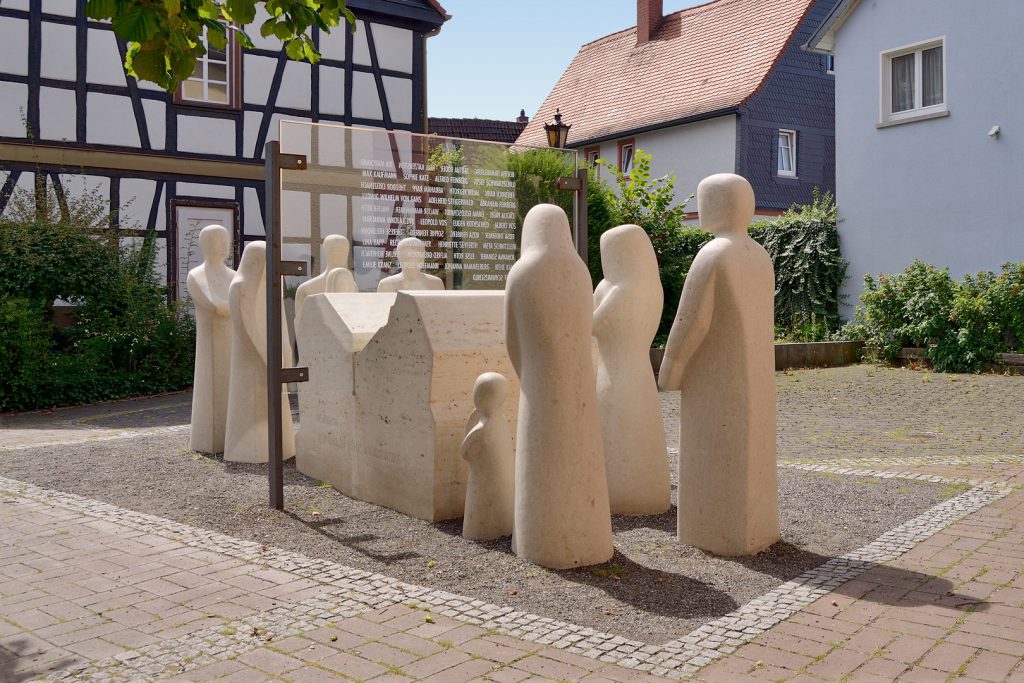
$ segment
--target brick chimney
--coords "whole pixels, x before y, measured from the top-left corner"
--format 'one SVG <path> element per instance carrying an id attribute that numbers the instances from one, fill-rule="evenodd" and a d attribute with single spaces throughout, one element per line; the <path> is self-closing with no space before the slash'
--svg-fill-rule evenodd
<path id="1" fill-rule="evenodd" d="M 641 45 L 650 41 L 655 33 L 657 27 L 663 16 L 663 0 L 637 0 L 637 45 Z"/>
<path id="2" fill-rule="evenodd" d="M 527 124 L 529 121 L 529 117 L 525 113 L 525 109 L 521 109 L 520 115 L 517 117 L 516 122 L 520 124 Z"/>

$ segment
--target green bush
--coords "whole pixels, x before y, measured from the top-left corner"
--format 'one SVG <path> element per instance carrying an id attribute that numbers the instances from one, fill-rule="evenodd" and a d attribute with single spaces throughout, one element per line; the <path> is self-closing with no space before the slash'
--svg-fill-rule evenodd
<path id="1" fill-rule="evenodd" d="M 39 211 L 31 197 L 16 197 L 0 221 L 0 365 L 5 381 L 0 387 L 0 412 L 91 402 L 186 388 L 191 384 L 194 347 L 194 324 L 190 316 L 175 304 L 168 304 L 166 288 L 159 285 L 154 275 L 155 235 L 151 232 L 136 248 L 120 247 L 103 210 L 103 202 L 90 194 L 62 205 L 53 198 Z M 59 297 L 77 306 L 77 324 L 60 333 L 52 322 L 52 304 Z"/>
<path id="2" fill-rule="evenodd" d="M 1007 263 L 1000 274 L 988 271 L 966 276 L 958 282 L 950 276 L 948 270 L 915 260 L 904 272 L 892 275 L 865 276 L 865 289 L 852 324 L 866 341 L 873 359 L 884 362 L 894 362 L 903 347 L 925 348 L 925 359 L 938 371 L 949 372 L 978 371 L 994 361 L 997 353 L 1021 348 L 1024 330 L 1024 263 Z"/>

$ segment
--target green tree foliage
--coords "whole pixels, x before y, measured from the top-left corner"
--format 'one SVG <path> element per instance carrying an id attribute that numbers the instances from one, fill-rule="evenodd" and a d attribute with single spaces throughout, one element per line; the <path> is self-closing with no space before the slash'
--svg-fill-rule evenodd
<path id="1" fill-rule="evenodd" d="M 166 291 L 154 278 L 155 234 L 150 233 L 136 247 L 121 247 L 110 228 L 102 197 L 87 193 L 60 202 L 51 194 L 39 208 L 30 193 L 17 193 L 0 220 L 0 372 L 5 379 L 0 388 L 0 411 L 75 404 L 185 388 L 191 384 L 194 347 L 194 324 L 189 314 L 166 301 Z M 61 331 L 53 323 L 52 306 L 55 299 L 62 299 L 76 306 L 74 325 Z"/>
<path id="2" fill-rule="evenodd" d="M 650 238 L 658 259 L 659 271 L 665 298 L 665 306 L 658 335 L 659 342 L 666 338 L 675 316 L 675 307 L 680 297 L 685 276 L 696 252 L 693 231 L 684 229 L 685 207 L 693 195 L 681 202 L 676 202 L 675 175 L 669 174 L 656 179 L 651 176 L 651 155 L 638 148 L 634 153 L 633 166 L 628 176 L 611 163 L 599 159 L 599 165 L 609 171 L 618 191 L 605 190 L 605 199 L 612 222 L 604 229 L 625 224 L 635 224 L 643 228 Z M 591 232 L 599 242 L 600 233 L 592 229 Z M 700 245 L 709 240 L 701 238 Z"/>
<path id="3" fill-rule="evenodd" d="M 750 226 L 751 237 L 760 243 L 772 258 L 776 281 L 775 304 L 775 318 L 778 336 L 796 341 L 818 341 L 826 338 L 838 328 L 839 289 L 846 275 L 847 262 L 841 256 L 837 226 L 837 209 L 832 193 L 821 193 L 815 187 L 812 204 L 792 207 L 777 219 L 757 222 Z"/>
<path id="4" fill-rule="evenodd" d="M 947 271 L 916 259 L 904 272 L 890 275 L 866 276 L 864 293 L 850 329 L 866 340 L 870 352 L 877 361 L 894 362 L 903 347 L 924 348 L 926 358 L 937 371 L 976 371 L 993 362 L 997 353 L 1024 349 L 1024 262 L 1003 264 L 1001 273 L 982 271 L 956 282 Z"/>
<path id="5" fill-rule="evenodd" d="M 125 66 L 129 74 L 139 79 L 154 82 L 170 92 L 193 73 L 197 59 L 206 53 L 203 40 L 204 31 L 211 47 L 220 50 L 226 49 L 229 33 L 233 31 L 243 48 L 253 48 L 252 42 L 245 29 L 256 20 L 258 5 L 263 5 L 270 18 L 260 24 L 259 31 L 263 37 L 273 36 L 282 41 L 289 58 L 315 63 L 321 59 L 309 32 L 314 27 L 328 33 L 344 19 L 355 30 L 355 18 L 343 0 L 88 0 L 84 11 L 90 19 L 110 20 L 114 33 L 129 43 Z"/>

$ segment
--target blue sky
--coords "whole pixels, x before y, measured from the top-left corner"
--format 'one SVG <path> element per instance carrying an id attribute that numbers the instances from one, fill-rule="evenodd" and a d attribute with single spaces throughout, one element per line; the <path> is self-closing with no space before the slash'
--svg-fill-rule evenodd
<path id="1" fill-rule="evenodd" d="M 636 0 L 519 0 L 512 2 L 493 0 L 440 0 L 453 19 L 447 22 L 439 35 L 428 39 L 427 57 L 428 75 L 428 115 L 433 116 L 514 119 L 522 108 L 531 118 L 582 44 L 622 29 L 635 25 Z M 669 13 L 707 0 L 664 0 L 664 12 Z"/>

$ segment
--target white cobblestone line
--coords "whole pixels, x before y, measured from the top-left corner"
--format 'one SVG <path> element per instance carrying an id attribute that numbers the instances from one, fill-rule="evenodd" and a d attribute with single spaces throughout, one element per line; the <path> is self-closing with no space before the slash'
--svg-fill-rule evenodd
<path id="1" fill-rule="evenodd" d="M 852 476 L 872 477 L 887 479 L 902 479 L 919 481 L 929 483 L 958 484 L 977 486 L 985 482 L 973 479 L 948 477 L 908 471 L 879 470 L 821 464 L 816 462 L 810 463 L 803 461 L 784 461 L 779 463 L 780 468 L 812 472 L 819 472 Z"/>
<path id="2" fill-rule="evenodd" d="M 910 457 L 886 457 L 868 456 L 841 458 L 819 459 L 804 459 L 798 460 L 784 457 L 780 462 L 791 463 L 811 463 L 839 467 L 886 467 L 959 466 L 994 465 L 1004 464 L 1013 465 L 1019 465 L 1024 464 L 1024 456 L 1008 453 L 1006 454 L 981 454 L 945 455 Z"/>
<path id="3" fill-rule="evenodd" d="M 244 540 L 86 498 L 0 477 L 0 492 L 12 494 L 180 542 L 185 545 L 289 572 L 340 589 L 322 600 L 339 608 L 335 619 L 398 603 L 426 604 L 431 611 L 513 637 L 566 650 L 602 661 L 677 679 L 685 678 L 730 652 L 871 567 L 896 558 L 958 520 L 1011 493 L 1013 486 L 988 481 L 940 504 L 864 546 L 785 583 L 727 615 L 707 623 L 682 638 L 657 646 L 462 596 L 402 582 L 392 578 Z M 136 651 L 145 667 L 184 661 L 181 652 L 210 652 L 210 638 L 224 646 L 220 658 L 236 656 L 247 641 L 235 639 L 219 642 L 215 635 L 202 631 Z M 246 618 L 258 626 L 265 618 L 282 630 L 315 628 L 306 615 L 317 609 L 332 611 L 313 600 Z M 126 658 L 119 667 L 129 679 L 146 673 Z M 250 638 L 246 650 L 265 645 Z M 63 673 L 66 678 L 76 678 L 82 670 Z M 185 665 L 190 669 L 202 665 L 195 659 Z"/>

